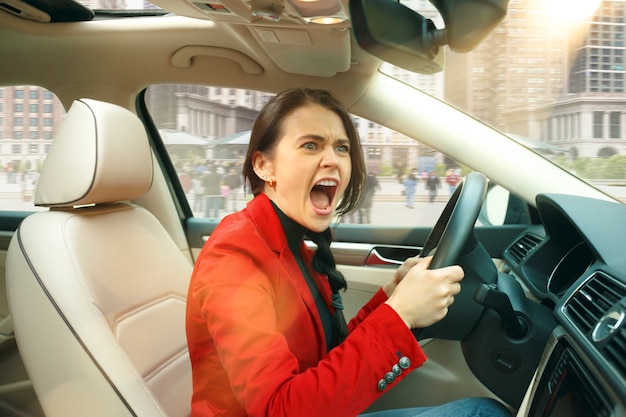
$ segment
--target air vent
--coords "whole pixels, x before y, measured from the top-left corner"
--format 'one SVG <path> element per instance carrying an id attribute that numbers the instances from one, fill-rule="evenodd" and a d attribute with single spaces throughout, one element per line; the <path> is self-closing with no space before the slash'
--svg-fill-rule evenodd
<path id="1" fill-rule="evenodd" d="M 603 350 L 606 358 L 618 371 L 625 380 L 626 378 L 626 363 L 623 361 L 626 356 L 626 329 L 623 325 L 614 336 L 605 346 Z"/>
<path id="2" fill-rule="evenodd" d="M 594 273 L 573 295 L 564 306 L 564 313 L 585 336 L 590 337 L 590 332 L 607 311 L 620 300 L 626 296 L 626 287 L 622 284 L 602 273 Z"/>
<path id="3" fill-rule="evenodd" d="M 512 244 L 507 250 L 507 252 L 512 260 L 518 264 L 520 264 L 523 260 L 542 240 L 540 237 L 530 234 L 525 234 Z"/>

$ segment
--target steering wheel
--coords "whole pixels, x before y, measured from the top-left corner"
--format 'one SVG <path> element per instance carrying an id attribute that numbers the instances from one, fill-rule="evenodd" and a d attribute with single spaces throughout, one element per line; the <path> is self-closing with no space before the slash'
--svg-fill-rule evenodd
<path id="1" fill-rule="evenodd" d="M 491 258 L 474 233 L 474 226 L 487 191 L 487 179 L 482 173 L 472 172 L 460 183 L 452 195 L 428 237 L 421 252 L 422 257 L 433 255 L 429 269 L 436 269 L 456 264 L 460 265 L 464 271 L 464 277 L 461 283 L 461 292 L 455 296 L 454 303 L 449 307 L 447 317 L 427 328 L 413 330 L 414 335 L 419 339 L 432 338 L 439 338 L 453 340 L 462 340 L 467 337 L 478 320 L 484 308 L 473 300 L 473 296 L 480 284 L 497 282 L 497 270 Z"/>

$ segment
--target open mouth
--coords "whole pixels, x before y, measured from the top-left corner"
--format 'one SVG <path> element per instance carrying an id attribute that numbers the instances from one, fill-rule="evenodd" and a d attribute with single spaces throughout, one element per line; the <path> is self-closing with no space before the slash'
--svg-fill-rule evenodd
<path id="1" fill-rule="evenodd" d="M 310 195 L 312 204 L 316 209 L 320 210 L 327 211 L 331 209 L 331 204 L 333 200 L 337 190 L 338 182 L 335 180 L 321 180 L 313 186 Z"/>

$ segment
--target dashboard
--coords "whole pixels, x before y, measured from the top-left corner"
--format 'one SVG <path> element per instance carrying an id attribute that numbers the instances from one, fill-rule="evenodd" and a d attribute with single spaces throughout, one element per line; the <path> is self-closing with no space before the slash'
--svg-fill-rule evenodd
<path id="1" fill-rule="evenodd" d="M 552 310 L 556 325 L 553 330 L 528 393 L 530 405 L 524 412 L 530 416 L 626 416 L 626 206 L 618 203 L 568 195 L 551 194 L 537 196 L 537 208 L 542 225 L 530 227 L 505 250 L 504 259 L 512 274 L 522 282 L 538 303 Z"/>

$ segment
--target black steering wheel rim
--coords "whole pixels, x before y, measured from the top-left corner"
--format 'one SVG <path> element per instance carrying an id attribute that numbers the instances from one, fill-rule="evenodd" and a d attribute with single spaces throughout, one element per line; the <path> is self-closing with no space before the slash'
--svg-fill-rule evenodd
<path id="1" fill-rule="evenodd" d="M 482 173 L 472 172 L 465 177 L 452 195 L 428 237 L 421 252 L 421 257 L 433 255 L 429 269 L 436 269 L 457 264 L 462 265 L 465 275 L 461 283 L 461 291 L 455 298 L 454 303 L 450 306 L 446 317 L 428 328 L 412 330 L 418 339 L 435 337 L 452 340 L 462 340 L 468 336 L 484 308 L 473 300 L 474 293 L 480 284 L 494 282 L 497 278 L 497 271 L 490 257 L 474 233 L 474 227 L 487 191 L 487 179 Z"/>
<path id="2" fill-rule="evenodd" d="M 447 203 L 427 239 L 421 252 L 421 256 L 427 256 L 436 250 L 430 265 L 430 269 L 436 269 L 452 265 L 457 259 L 466 241 L 472 232 L 483 202 L 487 188 L 487 178 L 479 172 L 471 172 L 459 184 Z"/>

